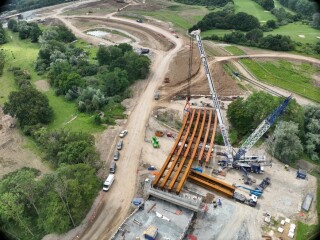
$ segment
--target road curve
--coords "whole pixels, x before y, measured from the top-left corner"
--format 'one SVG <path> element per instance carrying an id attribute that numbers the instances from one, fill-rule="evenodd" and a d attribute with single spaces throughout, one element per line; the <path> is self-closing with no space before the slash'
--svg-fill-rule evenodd
<path id="1" fill-rule="evenodd" d="M 282 52 L 278 52 L 278 53 L 273 52 L 271 53 L 260 54 L 242 55 L 237 56 L 235 55 L 229 56 L 215 57 L 214 62 L 223 61 L 234 59 L 249 58 L 283 58 L 295 60 L 299 60 L 306 61 L 311 63 L 320 64 L 320 59 L 318 59 L 310 57 L 300 55 L 296 55 Z"/>

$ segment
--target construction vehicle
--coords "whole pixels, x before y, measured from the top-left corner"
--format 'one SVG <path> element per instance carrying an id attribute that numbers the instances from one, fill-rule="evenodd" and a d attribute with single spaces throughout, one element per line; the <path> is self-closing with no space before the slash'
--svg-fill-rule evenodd
<path id="1" fill-rule="evenodd" d="M 159 142 L 157 138 L 156 137 L 152 137 L 151 140 L 151 142 L 154 148 L 159 148 Z"/>
<path id="2" fill-rule="evenodd" d="M 262 122 L 254 131 L 242 145 L 239 150 L 235 154 L 235 150 L 233 149 L 229 140 L 228 133 L 226 126 L 224 123 L 223 118 L 221 112 L 220 102 L 218 98 L 217 93 L 214 86 L 212 77 L 208 66 L 207 61 L 202 42 L 200 35 L 200 30 L 191 31 L 191 35 L 195 36 L 200 54 L 201 59 L 205 72 L 208 82 L 213 103 L 218 119 L 219 126 L 223 139 L 226 150 L 224 154 L 227 158 L 225 162 L 226 167 L 234 167 L 239 166 L 241 170 L 249 167 L 246 165 L 251 165 L 255 163 L 260 164 L 264 164 L 268 165 L 269 163 L 266 162 L 265 158 L 256 157 L 251 159 L 246 159 L 245 155 L 247 152 L 275 122 L 278 117 L 283 114 L 292 97 L 291 95 L 284 100 L 281 105 Z M 257 171 L 255 166 L 251 166 L 249 170 L 255 172 L 262 172 L 261 169 Z M 234 164 L 235 161 L 238 164 Z M 187 101 L 188 104 L 188 98 Z"/>
<path id="3" fill-rule="evenodd" d="M 235 185 L 235 187 L 239 188 L 243 188 L 244 189 L 249 190 L 251 196 L 252 194 L 258 197 L 262 196 L 263 193 L 264 192 L 258 189 L 253 189 L 243 186 L 239 185 Z"/>
<path id="4" fill-rule="evenodd" d="M 160 96 L 159 92 L 157 90 L 154 94 L 154 98 L 155 100 L 159 100 Z"/>
<path id="5" fill-rule="evenodd" d="M 251 195 L 250 199 L 247 199 L 244 195 L 237 192 L 234 192 L 233 198 L 237 201 L 242 203 L 245 204 L 250 205 L 248 206 L 255 207 L 257 205 L 257 201 L 258 197 L 255 195 Z"/>

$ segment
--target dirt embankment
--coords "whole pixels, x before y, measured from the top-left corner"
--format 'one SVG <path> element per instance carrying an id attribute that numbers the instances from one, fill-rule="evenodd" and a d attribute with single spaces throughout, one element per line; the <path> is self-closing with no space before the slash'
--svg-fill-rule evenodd
<path id="1" fill-rule="evenodd" d="M 43 173 L 47 173 L 51 170 L 43 163 L 39 157 L 35 155 L 32 151 L 23 147 L 26 143 L 23 137 L 19 131 L 16 127 L 12 128 L 15 121 L 11 116 L 3 114 L 2 108 L 0 108 L 0 180 L 5 175 L 9 173 L 17 170 L 23 167 L 29 167 L 34 168 L 39 170 Z"/>
<path id="2" fill-rule="evenodd" d="M 177 95 L 183 95 L 187 93 L 188 84 L 189 68 L 189 54 L 190 50 L 188 45 L 186 48 L 179 52 L 179 53 L 175 58 L 170 66 L 170 69 L 166 77 L 170 78 L 168 83 L 164 83 L 160 88 L 162 96 L 165 96 L 165 99 L 170 99 Z M 243 93 L 243 92 L 237 84 L 235 80 L 227 74 L 223 68 L 221 62 L 209 64 L 211 71 L 212 77 L 214 81 L 215 87 L 217 91 L 219 96 L 230 96 L 239 95 Z M 190 82 L 190 95 L 209 95 L 210 92 L 207 80 L 202 66 L 197 47 L 195 45 L 193 50 L 192 71 L 192 76 Z"/>

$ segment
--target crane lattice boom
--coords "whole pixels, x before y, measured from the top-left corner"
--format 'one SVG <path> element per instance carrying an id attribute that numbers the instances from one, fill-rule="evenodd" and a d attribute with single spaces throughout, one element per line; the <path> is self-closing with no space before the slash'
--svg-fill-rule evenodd
<path id="1" fill-rule="evenodd" d="M 217 114 L 219 125 L 220 130 L 223 138 L 224 143 L 227 148 L 227 152 L 228 158 L 232 160 L 232 147 L 229 140 L 227 130 L 224 124 L 220 108 L 220 104 L 218 98 L 217 93 L 214 86 L 212 77 L 208 66 L 206 57 L 201 39 L 200 34 L 200 30 L 196 30 L 190 33 L 196 37 L 197 43 L 199 49 L 200 55 L 209 85 L 210 91 L 215 109 Z"/>
<path id="2" fill-rule="evenodd" d="M 292 97 L 291 94 L 290 96 L 286 98 L 278 108 L 264 120 L 246 140 L 242 145 L 236 154 L 234 158 L 235 161 L 239 160 L 262 136 L 274 123 L 278 116 L 282 115 L 284 112 Z"/>

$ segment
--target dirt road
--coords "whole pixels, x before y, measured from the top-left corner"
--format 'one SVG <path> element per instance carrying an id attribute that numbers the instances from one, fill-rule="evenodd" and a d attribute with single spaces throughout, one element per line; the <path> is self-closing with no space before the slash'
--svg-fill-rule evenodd
<path id="1" fill-rule="evenodd" d="M 232 59 L 251 58 L 283 58 L 297 60 L 305 61 L 316 64 L 320 64 L 320 60 L 315 58 L 300 55 L 296 55 L 282 52 L 275 53 L 277 52 L 270 52 L 272 53 L 258 54 L 245 55 L 233 56 L 235 55 L 230 56 L 216 57 L 215 60 L 216 62 L 220 61 L 224 61 Z"/>
<path id="2" fill-rule="evenodd" d="M 153 95 L 167 71 L 171 60 L 180 49 L 182 46 L 182 40 L 172 38 L 176 45 L 171 51 L 164 53 L 158 53 L 152 66 L 152 70 L 149 79 L 149 83 L 145 91 L 141 96 L 136 106 L 129 117 L 129 120 L 127 124 L 128 134 L 124 142 L 124 148 L 121 152 L 121 159 L 119 159 L 117 177 L 115 183 L 111 191 L 105 194 L 105 207 L 101 210 L 101 214 L 96 220 L 94 224 L 82 239 L 109 239 L 114 232 L 124 219 L 130 208 L 130 204 L 135 192 L 136 174 L 141 151 L 144 140 L 144 132 L 145 126 L 153 105 Z M 169 38 L 173 36 L 161 29 L 162 34 Z M 153 26 L 147 26 L 152 29 L 153 29 Z"/>

